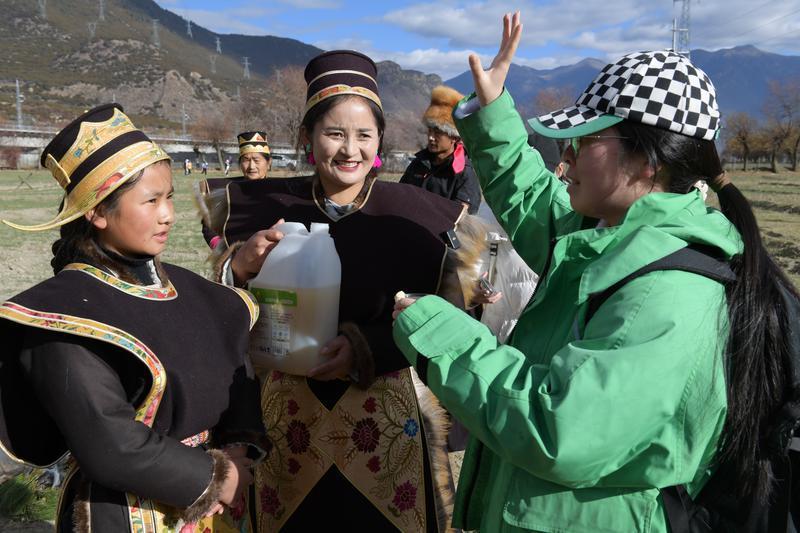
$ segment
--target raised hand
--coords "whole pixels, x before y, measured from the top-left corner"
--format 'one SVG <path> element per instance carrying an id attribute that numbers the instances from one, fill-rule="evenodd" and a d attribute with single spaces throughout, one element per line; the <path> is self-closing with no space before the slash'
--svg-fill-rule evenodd
<path id="1" fill-rule="evenodd" d="M 486 106 L 501 95 L 507 74 L 521 37 L 522 27 L 520 12 L 516 11 L 513 15 L 507 13 L 503 18 L 503 33 L 499 50 L 489 69 L 484 71 L 479 57 L 475 54 L 469 55 L 469 62 L 473 77 L 475 90 L 481 106 Z"/>

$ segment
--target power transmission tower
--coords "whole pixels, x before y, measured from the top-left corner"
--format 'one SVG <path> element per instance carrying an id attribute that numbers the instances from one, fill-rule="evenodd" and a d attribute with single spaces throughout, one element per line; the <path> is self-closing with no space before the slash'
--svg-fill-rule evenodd
<path id="1" fill-rule="evenodd" d="M 673 42 L 672 47 L 674 51 L 690 59 L 690 6 L 691 0 L 673 0 Z"/>
<path id="2" fill-rule="evenodd" d="M 244 69 L 244 71 L 243 75 L 244 79 L 250 79 L 251 77 L 250 72 L 250 68 L 249 57 L 243 57 Z"/>
<path id="3" fill-rule="evenodd" d="M 186 113 L 185 108 L 185 104 L 182 104 L 182 112 L 181 110 L 182 116 L 182 136 L 185 138 L 187 135 L 187 122 L 190 118 L 188 114 Z"/>
<path id="4" fill-rule="evenodd" d="M 193 39 L 192 26 L 192 24 L 190 20 L 187 20 L 187 35 L 191 38 Z"/>
<path id="5" fill-rule="evenodd" d="M 221 54 L 222 52 L 221 45 L 221 41 L 220 37 L 216 37 L 216 50 L 217 54 Z"/>
<path id="6" fill-rule="evenodd" d="M 87 25 L 89 31 L 90 39 L 91 41 L 95 38 L 97 26 L 97 22 L 88 22 Z"/>
<path id="7" fill-rule="evenodd" d="M 47 19 L 46 6 L 46 0 L 38 0 L 38 5 L 40 13 L 41 18 Z"/>
<path id="8" fill-rule="evenodd" d="M 101 21 L 105 21 L 105 0 L 99 0 L 99 9 L 98 20 Z"/>
<path id="9" fill-rule="evenodd" d="M 157 19 L 152 19 L 153 33 L 153 44 L 158 48 L 160 48 L 160 41 L 158 29 L 159 20 Z"/>
<path id="10" fill-rule="evenodd" d="M 19 81 L 17 78 L 16 83 L 16 105 L 17 125 L 17 129 L 21 130 L 23 125 L 22 114 L 22 109 L 21 105 L 24 100 L 24 95 L 21 94 Z"/>
<path id="11" fill-rule="evenodd" d="M 216 74 L 216 61 L 218 57 L 216 54 L 211 54 L 209 56 L 211 67 L 211 72 L 212 74 Z"/>

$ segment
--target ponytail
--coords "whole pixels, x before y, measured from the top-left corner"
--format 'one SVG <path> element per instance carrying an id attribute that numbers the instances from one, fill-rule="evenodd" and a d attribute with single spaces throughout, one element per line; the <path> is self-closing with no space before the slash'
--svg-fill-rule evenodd
<path id="1" fill-rule="evenodd" d="M 785 340 L 788 323 L 788 310 L 782 305 L 781 286 L 797 298 L 797 291 L 764 247 L 757 222 L 749 202 L 724 173 L 714 142 L 695 138 L 635 122 L 625 120 L 614 126 L 619 131 L 624 155 L 643 155 L 653 169 L 662 169 L 669 180 L 668 191 L 674 193 L 688 193 L 697 180 L 705 180 L 717 194 L 722 212 L 741 234 L 744 252 L 732 259 L 731 266 L 738 279 L 726 288 L 729 334 L 725 353 L 727 374 L 726 383 L 728 409 L 717 459 L 718 467 L 724 466 L 733 473 L 738 498 L 753 496 L 764 502 L 770 497 L 771 487 L 770 451 L 764 441 L 773 416 L 786 395 L 786 361 L 789 355 L 789 348 Z"/>
<path id="2" fill-rule="evenodd" d="M 760 231 L 750 204 L 736 186 L 729 182 L 717 191 L 722 212 L 738 230 L 743 240 L 744 252 L 731 264 L 738 279 L 727 291 L 730 332 L 726 351 L 728 374 L 727 380 L 728 408 L 719 455 L 719 462 L 733 468 L 737 481 L 737 496 L 741 498 L 754 494 L 764 504 L 770 496 L 772 477 L 769 458 L 770 451 L 764 439 L 767 435 L 770 422 L 786 393 L 786 380 L 785 363 L 789 348 L 785 340 L 788 323 L 787 311 L 781 304 L 780 285 L 796 297 L 797 291 L 766 250 L 761 239 Z"/>
<path id="3" fill-rule="evenodd" d="M 67 265 L 78 260 L 82 257 L 86 257 L 87 253 L 87 249 L 94 237 L 94 232 L 92 224 L 83 216 L 60 227 L 60 238 L 53 243 L 51 247 L 53 257 L 50 263 L 54 273 L 57 274 Z"/>

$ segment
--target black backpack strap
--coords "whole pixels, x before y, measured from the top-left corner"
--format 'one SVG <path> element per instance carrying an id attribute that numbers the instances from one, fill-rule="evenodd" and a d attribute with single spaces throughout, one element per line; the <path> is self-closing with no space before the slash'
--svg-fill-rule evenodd
<path id="1" fill-rule="evenodd" d="M 694 244 L 690 245 L 651 263 L 635 271 L 601 292 L 590 294 L 584 324 L 588 323 L 602 304 L 620 288 L 632 280 L 650 272 L 661 270 L 679 270 L 699 274 L 724 284 L 735 281 L 736 277 L 728 262 L 723 258 L 721 258 L 717 249 L 709 246 Z"/>
<path id="2" fill-rule="evenodd" d="M 678 485 L 659 489 L 667 517 L 667 520 L 672 533 L 690 533 L 689 509 L 687 505 L 689 502 L 690 498 L 683 485 Z"/>

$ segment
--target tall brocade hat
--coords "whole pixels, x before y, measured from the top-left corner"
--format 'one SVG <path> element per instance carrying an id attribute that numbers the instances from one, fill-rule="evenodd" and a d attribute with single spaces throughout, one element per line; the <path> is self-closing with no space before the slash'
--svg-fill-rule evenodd
<path id="1" fill-rule="evenodd" d="M 369 99 L 382 108 L 381 102 L 378 94 L 377 77 L 377 68 L 375 64 L 369 57 L 356 51 L 344 50 L 334 50 L 319 55 L 310 60 L 304 71 L 304 76 L 308 86 L 305 113 L 317 104 L 330 97 L 343 94 L 354 94 Z"/>
<path id="2" fill-rule="evenodd" d="M 532 129 L 542 135 L 555 138 L 569 138 L 591 134 L 612 126 L 625 119 L 705 140 L 713 140 L 719 131 L 720 115 L 713 85 L 709 77 L 686 58 L 670 50 L 631 53 L 603 68 L 594 80 L 579 97 L 574 105 L 529 120 Z"/>
<path id="3" fill-rule="evenodd" d="M 118 104 L 106 104 L 91 109 L 76 119 L 58 133 L 45 148 L 41 157 L 41 164 L 48 168 L 66 194 L 62 209 L 54 219 L 42 224 L 26 226 L 3 220 L 2 222 L 16 229 L 27 231 L 41 231 L 56 228 L 78 218 L 100 203 L 110 194 L 138 172 L 153 163 L 171 158 L 140 130 L 136 128 Z"/>
<path id="4" fill-rule="evenodd" d="M 266 132 L 260 131 L 251 131 L 238 134 L 239 152 L 239 156 L 241 157 L 249 153 L 259 153 L 264 154 L 269 160 L 270 154 L 270 149 L 268 145 L 267 135 Z"/>

